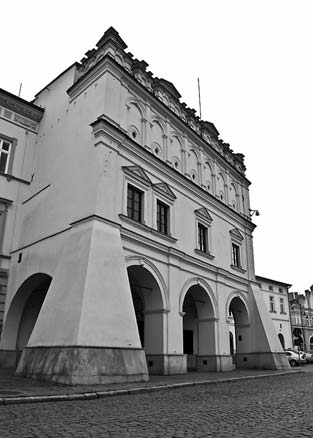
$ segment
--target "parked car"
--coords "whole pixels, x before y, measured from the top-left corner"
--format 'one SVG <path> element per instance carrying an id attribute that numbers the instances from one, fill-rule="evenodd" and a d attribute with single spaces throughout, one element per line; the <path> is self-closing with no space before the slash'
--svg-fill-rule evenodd
<path id="1" fill-rule="evenodd" d="M 306 363 L 306 356 L 304 352 L 291 350 L 285 350 L 285 353 L 289 362 L 290 366 L 293 367 L 301 365 Z"/>
<path id="2" fill-rule="evenodd" d="M 313 363 L 313 353 L 311 352 L 305 352 L 306 363 Z"/>

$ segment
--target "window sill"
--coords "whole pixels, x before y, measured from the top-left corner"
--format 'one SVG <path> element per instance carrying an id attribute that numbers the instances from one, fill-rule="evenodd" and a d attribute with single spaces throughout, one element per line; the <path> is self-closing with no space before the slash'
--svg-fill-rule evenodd
<path id="1" fill-rule="evenodd" d="M 277 311 L 271 311 L 270 309 L 270 313 L 275 313 L 276 315 Z"/>
<path id="2" fill-rule="evenodd" d="M 151 229 L 147 226 L 142 222 L 137 221 L 125 215 L 121 214 L 118 216 L 124 221 L 138 228 L 142 229 L 146 231 L 148 231 Z"/>
<path id="3" fill-rule="evenodd" d="M 200 255 L 209 259 L 212 260 L 215 258 L 213 255 L 207 252 L 204 252 L 198 249 L 193 250 L 199 255 Z"/>
<path id="4" fill-rule="evenodd" d="M 236 266 L 234 265 L 230 265 L 232 269 L 242 273 L 244 273 L 247 271 L 241 267 Z"/>
<path id="5" fill-rule="evenodd" d="M 13 175 L 2 172 L 0 172 L 0 176 L 2 176 L 6 178 L 9 183 L 12 180 L 18 181 L 28 185 L 32 184 L 30 182 L 30 181 L 25 180 L 14 176 Z"/>
<path id="6" fill-rule="evenodd" d="M 156 235 L 157 236 L 165 239 L 171 242 L 175 243 L 178 240 L 170 235 L 166 234 L 165 234 L 157 230 L 151 228 L 150 230 L 152 234 Z"/>
<path id="7" fill-rule="evenodd" d="M 138 222 L 122 214 L 119 215 L 119 216 L 121 220 L 122 220 L 140 229 L 150 233 L 166 240 L 172 243 L 176 243 L 178 239 L 175 238 L 171 236 L 160 232 L 146 225 L 141 222 Z"/>
<path id="8" fill-rule="evenodd" d="M 0 259 L 6 259 L 10 260 L 11 258 L 11 256 L 0 253 Z"/>

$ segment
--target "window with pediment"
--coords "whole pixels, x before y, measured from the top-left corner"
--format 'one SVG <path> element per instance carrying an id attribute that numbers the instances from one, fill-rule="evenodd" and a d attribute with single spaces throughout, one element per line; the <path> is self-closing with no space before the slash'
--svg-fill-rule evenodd
<path id="1" fill-rule="evenodd" d="M 207 208 L 204 207 L 199 209 L 195 210 L 196 226 L 196 245 L 195 252 L 199 254 L 204 255 L 212 259 L 214 258 L 212 254 L 212 244 L 211 225 L 213 220 L 211 215 Z"/>
<path id="2" fill-rule="evenodd" d="M 133 221 L 144 224 L 145 222 L 145 207 L 146 203 L 145 199 L 148 194 L 148 189 L 151 187 L 152 183 L 146 172 L 138 165 L 132 166 L 125 166 L 122 168 L 124 172 L 125 178 L 125 194 L 122 218 L 127 218 Z"/>
<path id="3" fill-rule="evenodd" d="M 142 216 L 143 196 L 143 192 L 130 184 L 128 184 L 127 191 L 127 215 L 129 218 L 134 220 L 138 222 L 142 222 L 143 217 Z"/>
<path id="4" fill-rule="evenodd" d="M 164 235 L 171 236 L 174 227 L 173 220 L 172 216 L 173 208 L 176 197 L 172 190 L 167 183 L 161 182 L 152 185 L 153 192 L 153 196 L 155 208 L 155 219 L 154 228 L 160 233 Z"/>
<path id="5" fill-rule="evenodd" d="M 236 270 L 241 270 L 239 271 L 245 272 L 243 268 L 243 257 L 242 250 L 243 252 L 242 244 L 244 240 L 244 238 L 240 231 L 236 228 L 230 230 L 230 240 L 231 262 L 231 267 Z"/>

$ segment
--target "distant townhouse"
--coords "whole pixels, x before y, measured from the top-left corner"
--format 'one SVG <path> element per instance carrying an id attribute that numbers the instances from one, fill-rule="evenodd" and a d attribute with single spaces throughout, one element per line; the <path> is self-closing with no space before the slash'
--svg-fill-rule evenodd
<path id="1" fill-rule="evenodd" d="M 313 302 L 313 288 L 311 285 L 311 288 L 305 291 L 305 294 L 300 294 L 297 292 L 291 292 L 288 294 L 289 298 L 289 302 L 291 319 L 291 326 L 292 330 L 293 342 L 294 346 L 306 351 L 313 351 L 313 310 L 312 306 Z"/>
<path id="2" fill-rule="evenodd" d="M 288 297 L 288 292 L 291 285 L 289 284 L 274 280 L 259 276 L 256 276 L 256 280 L 259 284 L 271 319 L 274 325 L 276 335 L 279 339 L 283 349 L 293 347 L 291 332 L 291 327 Z"/>

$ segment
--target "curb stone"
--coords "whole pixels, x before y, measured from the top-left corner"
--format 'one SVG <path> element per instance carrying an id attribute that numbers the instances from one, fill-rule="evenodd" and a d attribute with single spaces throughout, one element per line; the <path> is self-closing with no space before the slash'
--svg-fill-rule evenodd
<path id="1" fill-rule="evenodd" d="M 0 398 L 0 405 L 24 404 L 28 403 L 49 402 L 66 401 L 85 400 L 89 400 L 108 397 L 126 395 L 140 394 L 169 389 L 177 389 L 187 387 L 230 382 L 252 379 L 303 373 L 302 369 L 298 370 L 269 374 L 265 374 L 250 376 L 233 377 L 229 378 L 214 380 L 209 380 L 193 381 L 168 384 L 144 387 L 125 389 L 79 393 L 69 394 L 50 395 L 26 396 L 4 397 Z"/>

